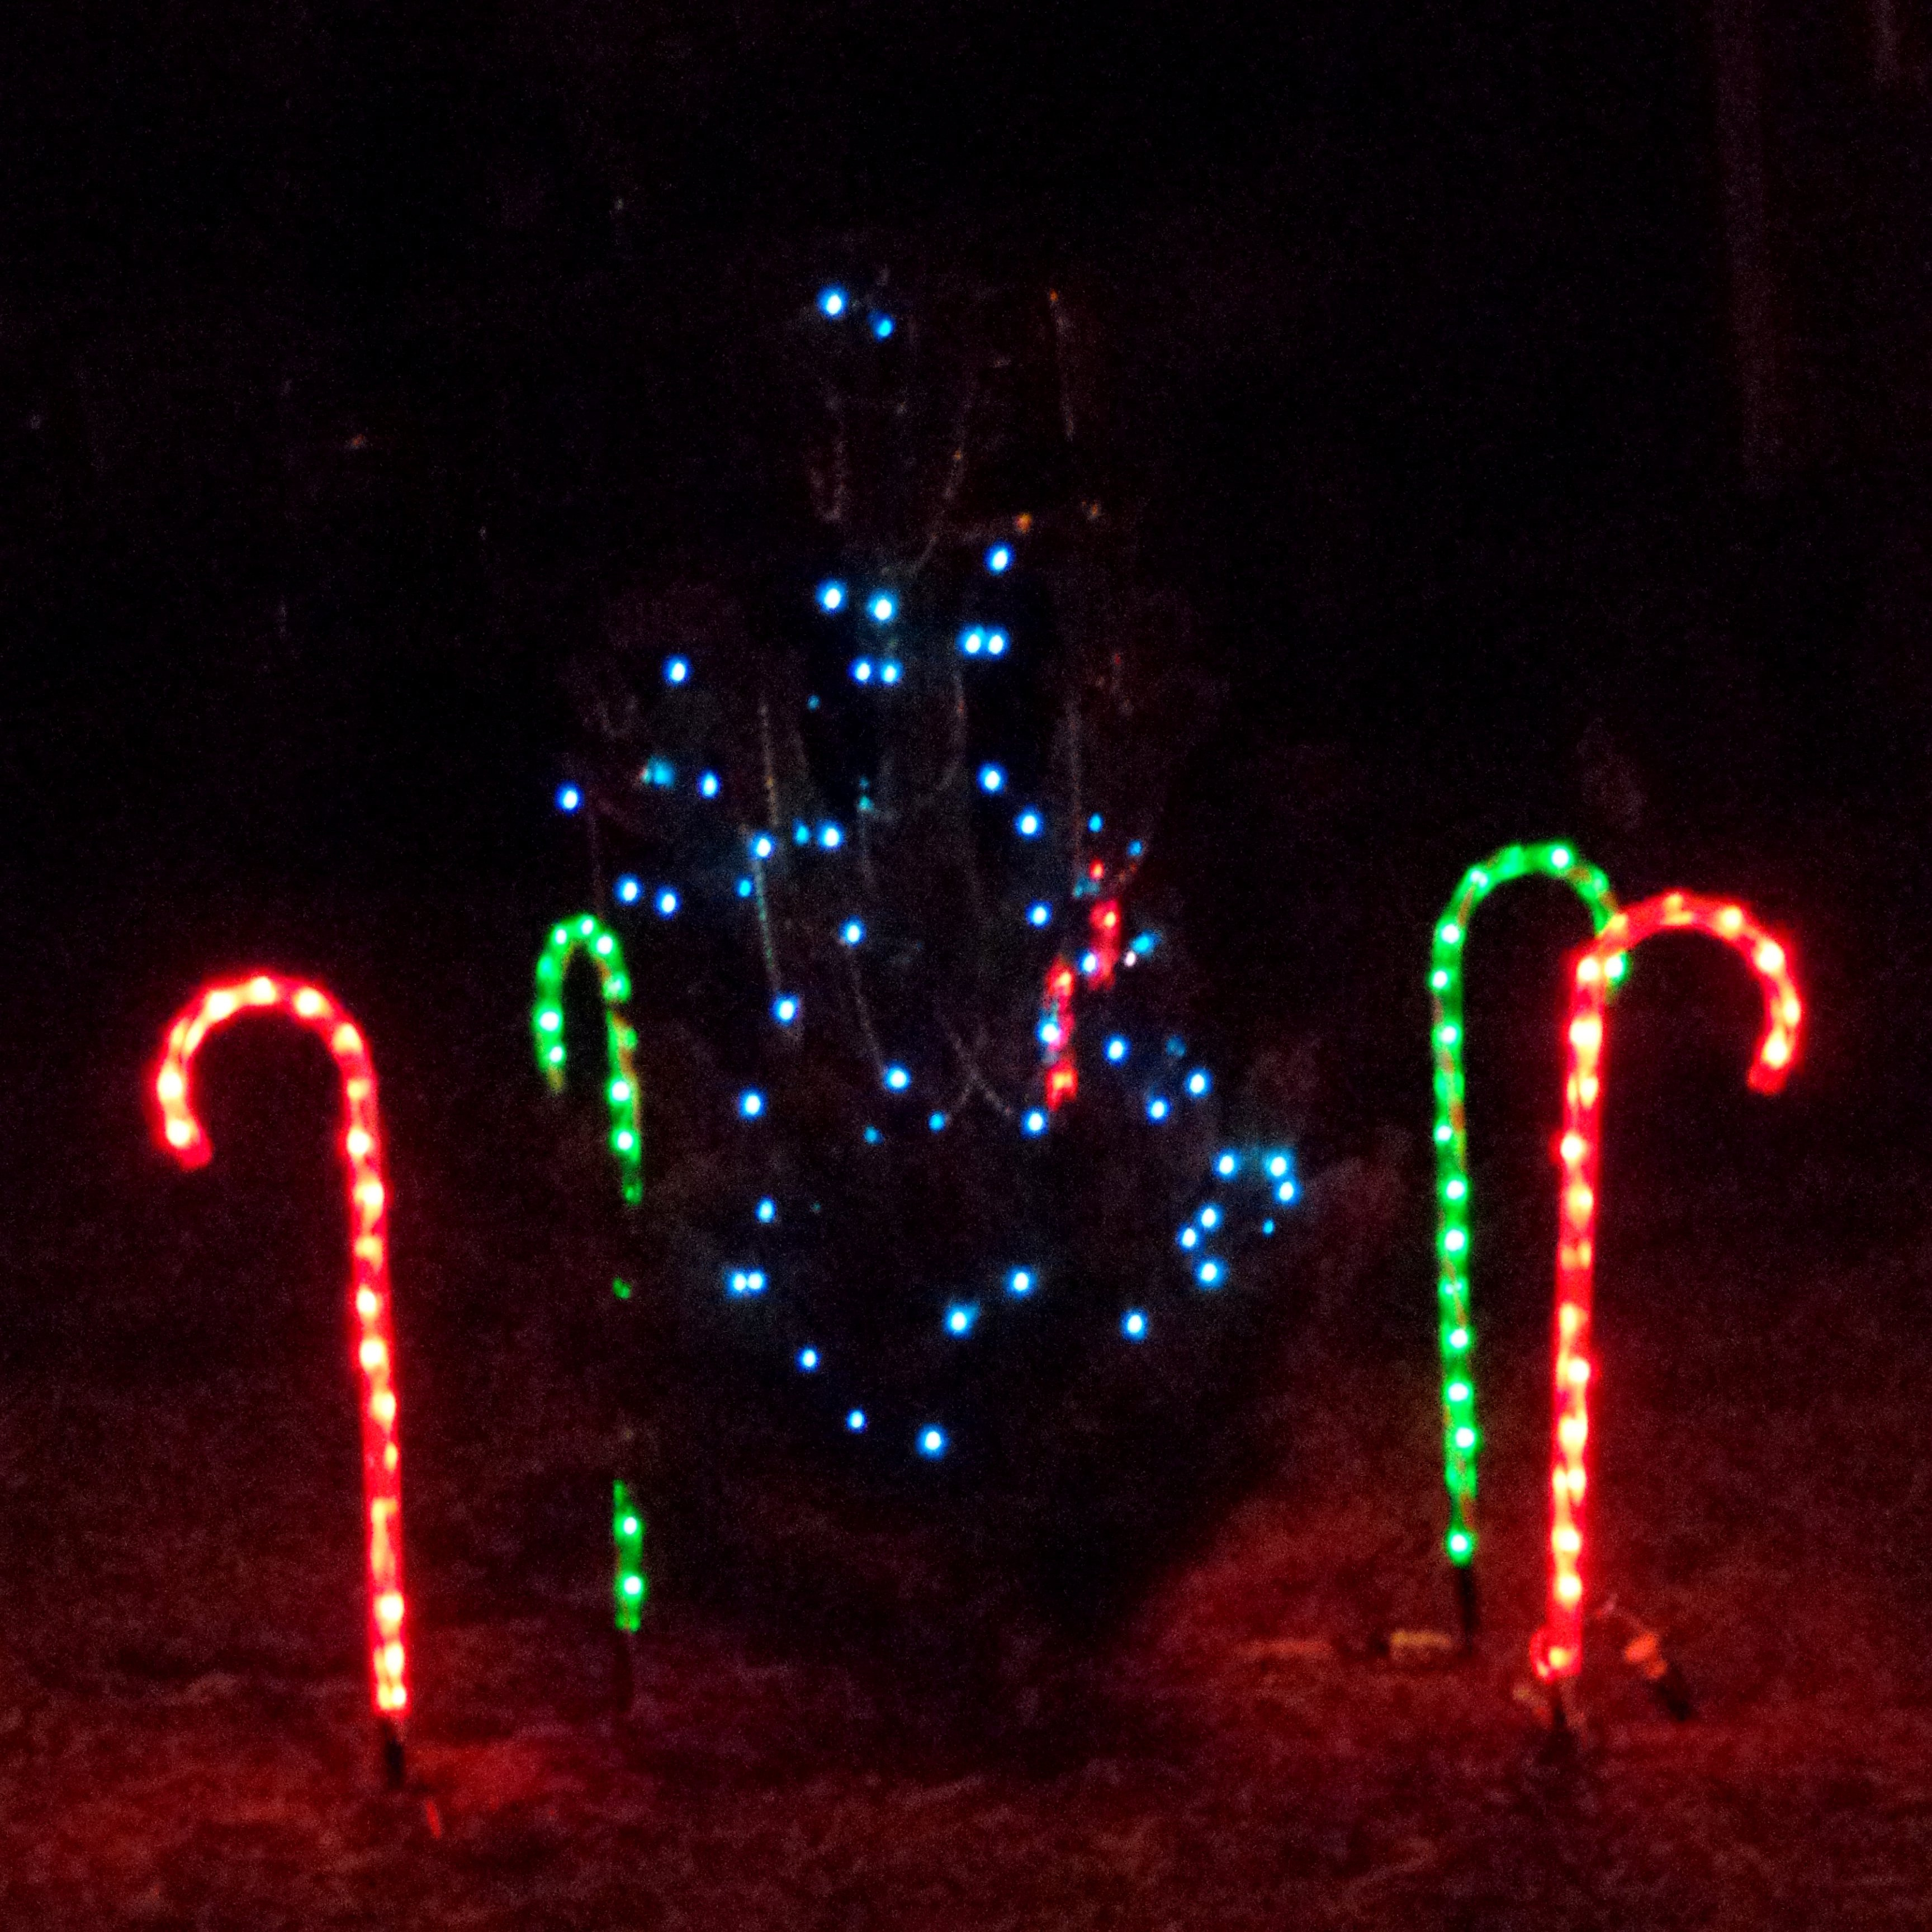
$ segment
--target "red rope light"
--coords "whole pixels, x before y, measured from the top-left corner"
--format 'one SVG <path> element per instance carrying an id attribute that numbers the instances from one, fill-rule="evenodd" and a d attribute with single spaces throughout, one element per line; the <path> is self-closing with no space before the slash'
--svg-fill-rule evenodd
<path id="1" fill-rule="evenodd" d="M 1576 963 L 1567 1034 L 1568 1057 L 1564 1129 L 1558 1148 L 1562 1168 L 1555 1328 L 1550 1583 L 1546 1622 L 1532 1642 L 1532 1661 L 1539 1678 L 1554 1684 L 1575 1678 L 1581 1670 L 1582 1642 L 1582 1515 L 1587 1484 L 1588 1390 L 1592 1376 L 1591 1336 L 1606 994 L 1624 953 L 1660 931 L 1694 929 L 1725 941 L 1748 960 L 1765 992 L 1766 1022 L 1748 1079 L 1753 1090 L 1770 1094 L 1781 1088 L 1795 1057 L 1803 1010 L 1784 949 L 1738 904 L 1674 892 L 1649 899 L 1612 917 Z"/>
<path id="2" fill-rule="evenodd" d="M 348 1118 L 342 1142 L 348 1166 L 352 1262 L 350 1296 L 356 1370 L 361 1378 L 364 1515 L 368 1544 L 368 1625 L 373 1700 L 391 1776 L 399 1780 L 402 1767 L 401 1724 L 407 1706 L 400 1465 L 386 1225 L 388 1202 L 374 1072 L 361 1032 L 340 1005 L 315 985 L 265 973 L 204 989 L 175 1019 L 155 1082 L 166 1144 L 188 1168 L 206 1165 L 212 1150 L 188 1100 L 188 1074 L 194 1055 L 212 1030 L 231 1018 L 252 1013 L 284 1013 L 322 1037 L 334 1057 L 343 1082 Z"/>

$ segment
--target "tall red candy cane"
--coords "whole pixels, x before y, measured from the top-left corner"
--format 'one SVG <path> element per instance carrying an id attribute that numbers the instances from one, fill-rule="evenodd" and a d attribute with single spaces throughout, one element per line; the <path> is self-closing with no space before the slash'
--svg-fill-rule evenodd
<path id="1" fill-rule="evenodd" d="M 166 1143 L 187 1168 L 202 1167 L 211 1159 L 210 1144 L 188 1101 L 188 1071 L 194 1055 L 213 1028 L 246 1013 L 285 1012 L 321 1036 L 333 1054 L 343 1081 L 348 1116 L 343 1143 L 349 1167 L 352 1247 L 351 1306 L 356 1334 L 355 1365 L 362 1378 L 364 1519 L 368 1536 L 368 1624 L 373 1696 L 386 1768 L 392 1782 L 400 1783 L 404 1766 L 402 1728 L 406 1702 L 401 1564 L 401 1502 L 386 1222 L 386 1198 L 375 1076 L 362 1034 L 340 1005 L 316 986 L 265 973 L 204 990 L 175 1020 L 155 1082 Z"/>
<path id="2" fill-rule="evenodd" d="M 1532 1643 L 1532 1661 L 1540 1678 L 1558 1684 L 1580 1673 L 1582 1650 L 1582 1510 L 1585 1496 L 1592 1310 L 1605 998 L 1616 959 L 1659 931 L 1702 931 L 1729 944 L 1748 961 L 1764 989 L 1767 1021 L 1748 1078 L 1753 1090 L 1770 1094 L 1782 1087 L 1795 1055 L 1802 1010 L 1784 949 L 1738 904 L 1674 892 L 1647 900 L 1613 916 L 1577 962 L 1567 1035 L 1569 1052 L 1558 1244 L 1554 1371 L 1550 1590 L 1545 1624 Z"/>

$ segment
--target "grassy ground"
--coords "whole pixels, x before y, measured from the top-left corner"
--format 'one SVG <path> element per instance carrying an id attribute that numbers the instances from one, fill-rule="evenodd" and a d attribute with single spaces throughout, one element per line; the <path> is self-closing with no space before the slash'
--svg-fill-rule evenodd
<path id="1" fill-rule="evenodd" d="M 634 1714 L 612 1715 L 602 1538 L 610 1435 L 559 1312 L 587 1267 L 542 1205 L 481 1156 L 507 1118 L 454 1049 L 391 1056 L 416 1703 L 409 1791 L 386 1794 L 375 1775 L 361 1664 L 355 1465 L 323 1078 L 263 1038 L 212 1076 L 217 1166 L 184 1182 L 148 1149 L 128 1094 L 169 994 L 132 996 L 28 1094 L 50 1109 L 37 1147 L 15 1144 L 20 1193 L 4 1237 L 7 1350 L 0 1371 L 0 1925 L 13 1926 L 866 1928 L 1923 1925 L 1932 1883 L 1932 1672 L 1922 1638 L 1932 1504 L 1922 1447 L 1932 1264 L 1911 1156 L 1792 1160 L 1763 1113 L 1730 1116 L 1718 1154 L 1642 1157 L 1654 1121 L 1612 1120 L 1589 1578 L 1660 1631 L 1699 1695 L 1696 1719 L 1675 1724 L 1598 1640 L 1573 1744 L 1559 1749 L 1523 1691 L 1525 1646 L 1540 1603 L 1547 1264 L 1539 1163 L 1490 1161 L 1493 1212 L 1478 1224 L 1486 1422 L 1484 1639 L 1460 1661 L 1391 1636 L 1446 1627 L 1424 1186 L 1396 1153 L 1335 1168 L 1315 1190 L 1326 1256 L 1269 1418 L 1270 1466 L 1032 1721 L 922 1726 L 922 1700 L 958 1702 L 947 1660 L 925 1648 L 790 1642 L 769 1621 L 662 1596 L 645 1629 Z M 413 1037 L 406 998 L 364 1019 L 378 1039 Z M 512 1007 L 465 1018 L 520 1046 Z"/>

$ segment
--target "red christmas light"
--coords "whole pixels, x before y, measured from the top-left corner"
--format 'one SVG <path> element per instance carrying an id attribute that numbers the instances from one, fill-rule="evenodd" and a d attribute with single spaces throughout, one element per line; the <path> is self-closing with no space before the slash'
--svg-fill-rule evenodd
<path id="1" fill-rule="evenodd" d="M 1122 952 L 1120 910 L 1118 899 L 1110 897 L 1098 902 L 1089 912 L 1090 949 L 1082 963 L 1083 975 L 1089 987 L 1104 989 L 1112 986 Z"/>
<path id="2" fill-rule="evenodd" d="M 1075 973 L 1065 959 L 1056 959 L 1047 975 L 1040 1033 L 1046 1053 L 1045 1102 L 1050 1113 L 1078 1095 L 1078 1071 L 1073 1054 Z"/>
<path id="3" fill-rule="evenodd" d="M 1767 1021 L 1748 1078 L 1754 1090 L 1769 1094 L 1781 1088 L 1794 1058 L 1803 1010 L 1782 947 L 1738 904 L 1673 891 L 1615 915 L 1576 962 L 1567 1036 L 1568 1057 L 1564 1129 L 1557 1150 L 1562 1168 L 1555 1325 L 1550 1586 L 1546 1622 L 1532 1643 L 1532 1661 L 1540 1678 L 1556 1683 L 1576 1677 L 1581 1668 L 1582 1640 L 1582 1514 L 1586 1487 L 1586 1454 L 1588 1437 L 1588 1391 L 1592 1371 L 1590 1345 L 1606 994 L 1621 956 L 1660 931 L 1702 931 L 1729 944 L 1748 961 L 1765 992 Z"/>
<path id="4" fill-rule="evenodd" d="M 401 1503 L 390 1292 L 386 1234 L 387 1201 L 375 1076 L 362 1034 L 338 1002 L 313 984 L 265 973 L 204 990 L 175 1020 L 155 1082 L 166 1145 L 190 1169 L 208 1163 L 212 1148 L 188 1100 L 188 1072 L 194 1055 L 213 1028 L 248 1013 L 284 1013 L 320 1035 L 333 1054 L 343 1082 L 348 1118 L 342 1143 L 348 1164 L 352 1263 L 350 1296 L 356 1370 L 361 1378 L 364 1515 L 368 1540 L 368 1625 L 373 1700 L 392 1775 L 400 1778 L 402 1720 L 407 1706 L 401 1554 Z"/>

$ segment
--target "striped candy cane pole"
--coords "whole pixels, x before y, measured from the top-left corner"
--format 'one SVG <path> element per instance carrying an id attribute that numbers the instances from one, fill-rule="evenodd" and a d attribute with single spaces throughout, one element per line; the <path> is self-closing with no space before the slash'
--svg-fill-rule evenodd
<path id="1" fill-rule="evenodd" d="M 362 1033 L 338 1004 L 315 985 L 265 973 L 205 989 L 174 1021 L 155 1082 L 166 1144 L 190 1169 L 207 1164 L 212 1150 L 188 1100 L 188 1075 L 195 1054 L 214 1028 L 248 1013 L 283 1013 L 311 1029 L 328 1045 L 343 1080 L 348 1117 L 343 1143 L 348 1166 L 352 1243 L 351 1301 L 356 1370 L 361 1378 L 364 1516 L 368 1555 L 368 1630 L 374 1702 L 386 1770 L 392 1784 L 400 1784 L 404 1772 L 403 1723 L 407 1706 L 402 1563 L 401 1502 L 390 1289 L 386 1234 L 387 1202 L 375 1076 Z"/>
<path id="2" fill-rule="evenodd" d="M 1606 875 L 1567 844 L 1557 842 L 1505 847 L 1466 872 L 1437 923 L 1429 980 L 1432 1005 L 1438 1190 L 1438 1327 L 1444 1421 L 1444 1476 L 1450 1507 L 1445 1548 L 1453 1566 L 1466 1642 L 1474 1635 L 1478 1618 L 1472 1564 L 1478 1544 L 1474 1516 L 1479 1451 L 1470 1293 L 1470 1186 L 1464 1104 L 1462 1000 L 1462 954 L 1473 911 L 1496 888 L 1525 877 L 1541 877 L 1567 884 L 1579 896 L 1599 933 L 1617 910 Z"/>
<path id="3" fill-rule="evenodd" d="M 1582 1646 L 1582 1508 L 1586 1495 L 1592 1300 L 1606 992 L 1614 965 L 1632 948 L 1659 932 L 1688 930 L 1707 933 L 1729 944 L 1749 962 L 1764 992 L 1767 1020 L 1748 1080 L 1754 1090 L 1770 1094 L 1781 1088 L 1795 1056 L 1802 1010 L 1784 949 L 1738 904 L 1675 892 L 1652 898 L 1613 917 L 1577 962 L 1567 1036 L 1569 1061 L 1562 1160 L 1555 1331 L 1550 1585 L 1546 1622 L 1532 1643 L 1532 1661 L 1539 1677 L 1558 1688 L 1580 1672 Z"/>

